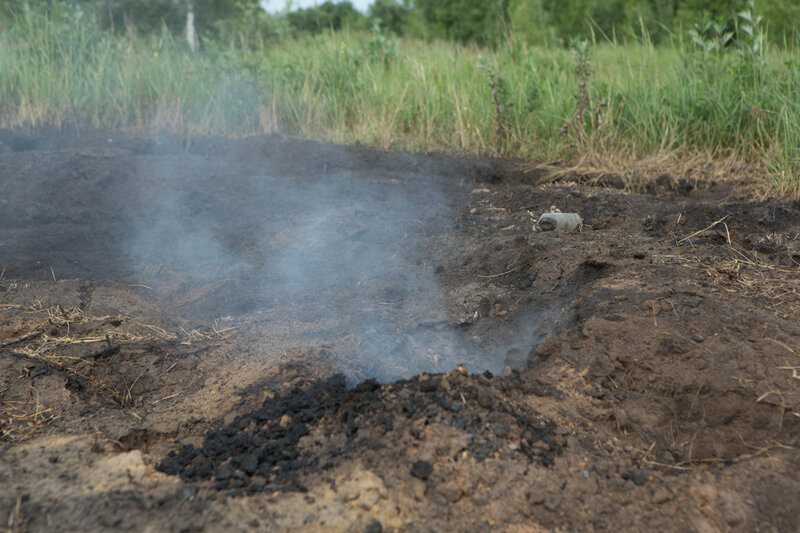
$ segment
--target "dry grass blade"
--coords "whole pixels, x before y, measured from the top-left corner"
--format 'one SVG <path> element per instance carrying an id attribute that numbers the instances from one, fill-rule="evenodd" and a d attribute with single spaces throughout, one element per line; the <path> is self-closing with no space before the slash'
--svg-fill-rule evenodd
<path id="1" fill-rule="evenodd" d="M 21 525 L 21 514 L 22 496 L 17 496 L 16 503 L 13 511 L 10 513 L 8 521 L 8 531 L 13 532 L 20 531 Z"/>
<path id="2" fill-rule="evenodd" d="M 682 243 L 707 231 L 713 228 L 717 225 L 724 222 L 730 215 L 726 215 L 718 220 L 714 222 L 710 225 L 687 236 L 677 241 L 678 244 L 682 244 Z M 730 245 L 730 238 L 728 234 L 728 241 Z"/>
<path id="3" fill-rule="evenodd" d="M 125 393 L 122 399 L 121 403 L 123 407 L 128 406 L 133 406 L 133 401 L 132 390 L 136 384 L 138 382 L 148 369 L 145 367 L 128 387 L 126 383 L 126 388 Z"/>
<path id="4" fill-rule="evenodd" d="M 498 274 L 488 275 L 477 275 L 477 277 L 484 278 L 494 278 L 503 276 L 514 272 L 518 270 L 524 266 L 524 264 L 520 264 L 519 266 Z"/>
<path id="5" fill-rule="evenodd" d="M 800 380 L 800 366 L 785 366 L 781 367 L 776 367 L 780 370 L 787 370 L 792 372 L 792 378 Z"/>
<path id="6" fill-rule="evenodd" d="M 0 344 L 0 348 L 10 346 L 31 339 L 41 336 L 41 332 L 37 331 L 33 331 L 6 342 Z"/>
<path id="7" fill-rule="evenodd" d="M 673 465 L 669 464 L 651 460 L 650 459 L 642 458 L 641 461 L 646 464 L 652 466 L 671 469 L 683 471 L 690 471 L 693 469 L 687 466 Z"/>
<path id="8" fill-rule="evenodd" d="M 800 358 L 800 354 L 799 354 L 793 349 L 784 343 L 776 339 L 771 338 L 767 337 L 766 340 L 768 340 L 773 343 L 785 349 L 794 355 Z"/>

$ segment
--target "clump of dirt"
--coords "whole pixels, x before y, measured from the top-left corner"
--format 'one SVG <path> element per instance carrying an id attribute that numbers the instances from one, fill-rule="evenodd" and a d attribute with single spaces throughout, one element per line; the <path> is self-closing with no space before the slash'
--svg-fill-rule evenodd
<path id="1" fill-rule="evenodd" d="M 515 380 L 493 379 L 491 374 L 469 376 L 463 366 L 447 375 L 422 376 L 385 387 L 370 379 L 348 390 L 344 375 L 337 375 L 268 399 L 260 409 L 236 418 L 232 423 L 207 435 L 201 447 L 184 445 L 178 453 L 170 452 L 157 468 L 191 482 L 215 478 L 214 489 L 245 488 L 248 492 L 284 490 L 308 491 L 297 477 L 334 468 L 345 459 L 358 457 L 368 466 L 381 468 L 385 454 L 404 458 L 385 470 L 407 467 L 412 476 L 428 479 L 432 463 L 407 454 L 409 443 L 420 440 L 426 426 L 441 425 L 453 429 L 463 442 L 461 446 L 445 443 L 455 461 L 473 457 L 479 462 L 490 456 L 504 457 L 517 454 L 529 462 L 550 465 L 560 448 L 553 440 L 554 425 L 523 404 L 514 405 L 502 392 L 521 387 L 518 373 Z M 467 403 L 466 396 L 477 400 Z"/>
<path id="2" fill-rule="evenodd" d="M 192 143 L 108 131 L 63 135 L 3 133 L 10 148 L 0 158 L 0 310 L 0 485 L 0 513 L 11 530 L 525 531 L 559 530 L 794 531 L 796 527 L 800 436 L 800 254 L 800 203 L 785 200 L 747 201 L 734 182 L 707 184 L 697 172 L 636 181 L 636 195 L 615 179 L 558 178 L 517 161 L 390 153 L 264 136 L 241 139 L 197 139 Z M 582 215 L 579 233 L 533 232 L 533 220 L 553 207 Z"/>

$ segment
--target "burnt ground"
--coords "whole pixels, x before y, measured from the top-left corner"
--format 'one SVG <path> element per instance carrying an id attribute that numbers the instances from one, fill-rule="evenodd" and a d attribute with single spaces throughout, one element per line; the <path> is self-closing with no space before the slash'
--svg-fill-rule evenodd
<path id="1" fill-rule="evenodd" d="M 800 203 L 781 200 L 747 202 L 736 192 L 736 175 L 721 183 L 663 175 L 633 195 L 618 178 L 550 184 L 546 175 L 519 162 L 386 153 L 271 137 L 180 141 L 120 132 L 76 132 L 30 136 L 2 131 L 0 149 L 0 525 L 12 531 L 134 530 L 141 531 L 795 531 L 800 517 L 800 321 Z M 584 216 L 580 234 L 533 233 L 531 218 L 553 207 Z"/>

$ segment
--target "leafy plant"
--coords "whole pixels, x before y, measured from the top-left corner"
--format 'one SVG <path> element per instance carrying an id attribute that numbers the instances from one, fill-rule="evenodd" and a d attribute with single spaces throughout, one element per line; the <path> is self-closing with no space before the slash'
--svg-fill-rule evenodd
<path id="1" fill-rule="evenodd" d="M 398 57 L 398 44 L 397 37 L 393 34 L 385 35 L 381 30 L 379 25 L 376 21 L 373 25 L 371 38 L 367 45 L 368 54 L 373 60 L 377 60 L 385 66 L 387 66 Z"/>
<path id="2" fill-rule="evenodd" d="M 711 14 L 707 11 L 703 11 L 702 20 L 693 24 L 693 28 L 687 32 L 692 42 L 696 48 L 704 58 L 711 55 L 720 53 L 724 48 L 730 44 L 734 36 L 734 32 L 729 30 L 727 24 L 724 20 L 712 19 Z"/>
<path id="3" fill-rule="evenodd" d="M 567 120 L 562 128 L 562 135 L 566 137 L 571 128 L 575 129 L 579 148 L 584 149 L 587 144 L 587 128 L 597 129 L 599 127 L 601 110 L 606 106 L 605 100 L 600 100 L 594 105 L 591 90 L 591 81 L 594 74 L 589 57 L 589 49 L 588 42 L 584 40 L 574 42 L 571 50 L 571 54 L 575 63 L 574 73 L 578 82 L 578 91 L 575 103 L 575 114 Z"/>
<path id="4" fill-rule="evenodd" d="M 744 9 L 737 13 L 737 23 L 736 27 L 737 31 L 737 46 L 740 58 L 744 64 L 756 70 L 762 71 L 766 66 L 767 41 L 766 34 L 762 24 L 762 17 L 755 14 L 755 5 L 753 0 L 748 0 Z"/>
<path id="5" fill-rule="evenodd" d="M 496 73 L 490 62 L 485 56 L 481 56 L 478 62 L 479 68 L 483 69 L 485 73 L 488 86 L 491 93 L 494 116 L 495 134 L 494 147 L 496 152 L 500 153 L 504 150 L 510 135 L 513 103 L 511 100 L 511 94 L 509 86 L 504 77 Z"/>

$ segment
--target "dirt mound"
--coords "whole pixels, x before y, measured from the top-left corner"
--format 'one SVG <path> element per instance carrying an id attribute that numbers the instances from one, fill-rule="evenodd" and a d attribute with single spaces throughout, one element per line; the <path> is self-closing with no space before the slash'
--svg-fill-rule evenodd
<path id="1" fill-rule="evenodd" d="M 360 458 L 366 466 L 388 471 L 402 469 L 404 463 L 410 475 L 427 480 L 433 467 L 427 459 L 405 454 L 418 444 L 426 427 L 440 426 L 450 428 L 450 441 L 424 443 L 435 448 L 449 460 L 464 460 L 471 456 L 480 462 L 490 456 L 520 455 L 529 462 L 552 465 L 554 455 L 561 449 L 553 440 L 554 426 L 524 404 L 514 405 L 502 392 L 513 389 L 527 390 L 518 373 L 515 380 L 492 380 L 492 374 L 469 376 L 463 366 L 445 376 L 422 376 L 383 387 L 372 379 L 348 390 L 344 376 L 340 374 L 267 400 L 261 409 L 236 418 L 232 423 L 206 437 L 201 448 L 186 445 L 178 453 L 170 452 L 158 469 L 169 474 L 178 474 L 187 481 L 215 479 L 214 489 L 245 487 L 248 492 L 283 490 L 307 491 L 294 474 L 301 470 L 305 475 L 334 468 L 343 461 Z M 381 458 L 387 454 L 404 458 L 398 463 L 387 465 Z M 537 390 L 551 392 L 547 385 L 537 384 Z M 465 394 L 478 400 L 467 404 Z"/>
<path id="2" fill-rule="evenodd" d="M 796 529 L 800 432 L 800 291 L 800 203 L 780 200 L 749 202 L 725 196 L 725 188 L 692 181 L 692 187 L 638 184 L 648 195 L 629 194 L 613 180 L 540 185 L 548 177 L 515 161 L 390 153 L 267 137 L 179 140 L 116 132 L 34 135 L 0 132 L 6 150 L 0 157 L 0 318 L 0 485 L 0 510 L 12 530 L 519 531 L 569 530 L 792 531 Z M 553 207 L 583 216 L 580 233 L 533 232 L 533 220 Z"/>

